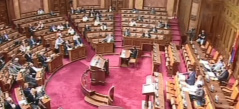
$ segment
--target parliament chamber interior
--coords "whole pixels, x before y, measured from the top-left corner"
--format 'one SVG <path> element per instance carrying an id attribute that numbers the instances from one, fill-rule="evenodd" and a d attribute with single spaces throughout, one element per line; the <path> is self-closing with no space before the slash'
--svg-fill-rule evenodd
<path id="1" fill-rule="evenodd" d="M 238 51 L 239 41 L 239 0 L 0 0 L 0 109 L 239 109 L 239 55 Z"/>

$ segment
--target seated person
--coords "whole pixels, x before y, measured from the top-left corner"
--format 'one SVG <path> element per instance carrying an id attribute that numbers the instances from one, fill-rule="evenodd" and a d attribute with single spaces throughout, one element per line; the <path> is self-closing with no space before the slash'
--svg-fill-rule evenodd
<path id="1" fill-rule="evenodd" d="M 81 13 L 86 13 L 86 9 L 85 11 L 84 7 L 81 8 Z"/>
<path id="2" fill-rule="evenodd" d="M 36 41 L 37 45 L 43 44 L 42 43 L 42 39 L 39 35 L 39 37 L 37 37 Z"/>
<path id="3" fill-rule="evenodd" d="M 72 50 L 73 47 L 72 46 L 67 39 L 64 44 L 64 49 L 65 55 L 69 55 L 69 54 L 68 50 Z"/>
<path id="4" fill-rule="evenodd" d="M 105 42 L 110 43 L 114 42 L 114 37 L 110 34 L 108 34 L 106 38 L 104 40 Z"/>
<path id="5" fill-rule="evenodd" d="M 29 24 L 29 29 L 30 35 L 34 36 L 34 31 L 35 33 L 36 29 L 33 25 L 32 27 L 32 24 Z"/>
<path id="6" fill-rule="evenodd" d="M 4 100 L 4 108 L 6 109 L 19 109 L 19 105 L 18 108 L 17 107 L 17 105 L 13 102 L 12 98 L 8 97 L 5 99 Z"/>
<path id="7" fill-rule="evenodd" d="M 59 35 L 55 42 L 55 52 L 57 53 L 61 52 L 59 51 L 60 49 L 59 50 L 60 46 L 61 45 L 65 42 L 64 41 Z"/>
<path id="8" fill-rule="evenodd" d="M 35 47 L 37 44 L 37 43 L 34 37 L 32 36 L 30 36 L 29 43 L 31 48 Z"/>
<path id="9" fill-rule="evenodd" d="M 143 16 L 138 15 L 137 20 L 139 22 L 143 22 Z"/>
<path id="10" fill-rule="evenodd" d="M 29 51 L 27 51 L 24 56 L 27 62 L 33 63 L 33 54 Z"/>
<path id="11" fill-rule="evenodd" d="M 23 53 L 24 53 L 30 50 L 30 46 L 28 45 L 29 44 L 24 41 L 23 40 L 20 46 L 20 49 L 19 50 Z"/>
<path id="12" fill-rule="evenodd" d="M 157 27 L 155 25 L 151 30 L 151 32 L 156 33 L 158 32 Z"/>
<path id="13" fill-rule="evenodd" d="M 203 106 L 205 103 L 205 98 L 204 100 L 205 93 L 203 88 L 202 85 L 198 84 L 197 87 L 197 91 L 196 89 L 195 93 L 190 95 L 190 98 L 197 101 L 197 103 L 199 106 Z"/>
<path id="14" fill-rule="evenodd" d="M 10 41 L 11 40 L 7 33 L 6 32 L 5 30 L 3 33 L 3 39 L 2 37 L 3 42 Z"/>
<path id="15" fill-rule="evenodd" d="M 74 44 L 76 47 L 81 46 L 83 46 L 83 44 L 82 40 L 81 40 L 79 35 L 77 34 L 76 33 L 73 37 Z"/>
<path id="16" fill-rule="evenodd" d="M 9 73 L 14 76 L 17 76 L 19 71 L 20 71 L 21 67 L 19 68 L 11 63 L 9 63 L 8 68 Z"/>
<path id="17" fill-rule="evenodd" d="M 50 11 L 50 15 L 52 16 L 56 16 L 56 13 L 54 11 Z"/>
<path id="18" fill-rule="evenodd" d="M 167 21 L 165 21 L 164 25 L 164 29 L 169 29 L 169 26 Z"/>
<path id="19" fill-rule="evenodd" d="M 82 19 L 83 22 L 89 21 L 89 18 L 85 15 Z"/>
<path id="20" fill-rule="evenodd" d="M 131 36 L 131 35 L 130 31 L 127 27 L 125 33 L 124 31 L 124 36 Z"/>
<path id="21" fill-rule="evenodd" d="M 151 35 L 149 31 L 147 32 L 146 30 L 142 35 L 142 37 L 151 38 Z"/>
<path id="22" fill-rule="evenodd" d="M 138 55 L 138 51 L 136 47 L 134 47 L 134 48 L 130 50 L 131 54 L 130 57 L 134 59 L 136 59 Z"/>
<path id="23" fill-rule="evenodd" d="M 68 34 L 73 35 L 75 34 L 75 31 L 71 26 L 68 30 Z"/>
<path id="24" fill-rule="evenodd" d="M 137 26 L 137 24 L 135 20 L 133 19 L 132 19 L 129 24 L 129 26 Z"/>
<path id="25" fill-rule="evenodd" d="M 25 72 L 24 73 L 24 78 L 25 82 L 27 82 L 28 83 L 30 87 L 37 87 L 38 86 L 37 82 L 35 78 L 37 72 L 32 68 L 33 65 L 32 62 L 30 66 L 29 64 L 26 69 L 28 70 Z"/>
<path id="26" fill-rule="evenodd" d="M 95 20 L 94 22 L 94 26 L 100 25 L 101 24 L 100 20 Z"/>
<path id="27" fill-rule="evenodd" d="M 40 15 L 45 13 L 43 9 L 39 8 L 37 12 L 39 16 Z"/>
<path id="28" fill-rule="evenodd" d="M 92 18 L 93 17 L 95 16 L 95 12 L 90 11 L 88 16 Z"/>
<path id="29" fill-rule="evenodd" d="M 153 8 L 151 8 L 150 13 L 151 14 L 156 14 L 156 10 Z"/>
<path id="30" fill-rule="evenodd" d="M 59 30 L 56 34 L 56 36 L 61 37 L 63 37 L 61 30 L 60 32 Z"/>
<path id="31" fill-rule="evenodd" d="M 91 31 L 91 29 L 89 25 L 85 25 L 85 31 Z"/>
<path id="32" fill-rule="evenodd" d="M 182 90 L 185 91 L 189 92 L 190 94 L 195 92 L 197 90 L 197 86 L 199 85 L 203 86 L 204 85 L 204 81 L 202 76 L 200 74 L 197 78 L 197 79 L 194 85 L 189 85 L 189 84 L 182 81 L 180 81 L 180 84 L 185 87 L 182 87 Z"/>
<path id="33" fill-rule="evenodd" d="M 112 6 L 109 6 L 108 12 L 112 12 L 113 11 Z"/>
<path id="34" fill-rule="evenodd" d="M 68 29 L 69 27 L 70 29 L 70 25 L 68 21 L 66 21 L 64 25 L 64 27 Z"/>
<path id="35" fill-rule="evenodd" d="M 0 59 L 0 70 L 5 66 L 5 62 L 2 56 Z"/>
<path id="36" fill-rule="evenodd" d="M 190 69 L 189 68 L 189 73 L 179 74 L 178 75 L 180 80 L 185 80 L 185 82 L 189 85 L 194 85 L 196 81 L 196 72 L 194 70 Z M 187 79 L 186 76 L 186 75 L 188 75 Z"/>
<path id="37" fill-rule="evenodd" d="M 52 32 L 56 32 L 57 31 L 57 27 L 54 25 L 53 24 L 50 28 L 51 33 Z"/>
<path id="38" fill-rule="evenodd" d="M 223 69 L 221 73 L 216 74 L 216 76 L 215 80 L 217 80 L 221 82 L 227 82 L 229 77 L 229 72 L 227 67 L 225 68 L 224 66 Z"/>
<path id="39" fill-rule="evenodd" d="M 75 14 L 75 11 L 73 7 L 70 8 L 70 13 L 73 14 Z"/>
<path id="40" fill-rule="evenodd" d="M 201 45 L 205 45 L 206 41 L 206 36 L 204 32 L 204 30 L 202 30 L 202 34 L 199 34 L 199 37 L 196 41 Z"/>
<path id="41" fill-rule="evenodd" d="M 39 20 L 38 27 L 37 25 L 36 29 L 43 29 L 44 28 L 44 24 L 40 21 Z"/>
<path id="42" fill-rule="evenodd" d="M 95 16 L 95 20 L 101 20 L 102 14 L 101 16 L 100 12 L 96 12 Z"/>
<path id="43" fill-rule="evenodd" d="M 79 14 L 80 12 L 81 14 L 81 10 L 80 7 L 77 7 L 75 11 L 75 13 Z"/>
<path id="44" fill-rule="evenodd" d="M 132 13 L 138 13 L 138 10 L 135 8 L 133 8 Z"/>
<path id="45" fill-rule="evenodd" d="M 64 30 L 64 26 L 61 24 L 60 23 L 57 27 L 57 30 L 61 30 L 60 31 Z"/>
<path id="46" fill-rule="evenodd" d="M 40 99 L 41 96 L 38 95 L 36 89 L 32 89 L 30 94 L 29 94 L 25 97 L 27 98 L 27 102 L 30 103 L 32 108 L 35 109 L 46 109 L 46 108 L 43 104 L 43 103 Z"/>
<path id="47" fill-rule="evenodd" d="M 40 63 L 41 61 L 42 66 L 46 68 L 46 71 L 48 71 L 48 59 L 45 53 L 43 52 L 41 52 L 38 58 L 39 58 Z"/>
<path id="48" fill-rule="evenodd" d="M 101 28 L 102 32 L 103 31 L 107 30 L 107 26 L 106 23 L 102 23 Z"/>
<path id="49" fill-rule="evenodd" d="M 108 20 L 113 20 L 113 16 L 111 15 L 107 15 Z"/>
<path id="50" fill-rule="evenodd" d="M 214 64 L 213 64 L 208 63 L 210 62 L 203 60 L 198 61 L 203 64 L 206 69 L 210 72 L 221 71 L 222 67 L 225 65 L 222 57 L 220 57 L 218 62 Z"/>
<path id="51" fill-rule="evenodd" d="M 160 20 L 158 24 L 159 29 L 160 28 L 164 28 L 165 26 L 165 24 Z"/>

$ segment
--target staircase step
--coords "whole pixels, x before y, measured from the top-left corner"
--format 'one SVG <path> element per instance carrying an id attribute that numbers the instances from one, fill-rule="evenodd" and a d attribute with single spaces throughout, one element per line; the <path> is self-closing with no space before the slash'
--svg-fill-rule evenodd
<path id="1" fill-rule="evenodd" d="M 97 101 L 89 97 L 85 96 L 84 99 L 84 100 L 90 104 L 94 105 L 95 106 L 109 106 L 107 104 Z"/>
<path id="2" fill-rule="evenodd" d="M 122 37 L 115 37 L 115 41 L 121 42 L 120 41 L 122 42 Z"/>

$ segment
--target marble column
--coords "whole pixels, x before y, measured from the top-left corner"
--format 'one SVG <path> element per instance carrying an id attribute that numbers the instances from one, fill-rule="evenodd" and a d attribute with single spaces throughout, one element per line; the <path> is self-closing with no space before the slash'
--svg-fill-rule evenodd
<path id="1" fill-rule="evenodd" d="M 144 0 L 135 0 L 135 8 L 138 9 L 143 9 L 143 4 Z"/>
<path id="2" fill-rule="evenodd" d="M 174 6 L 175 0 L 168 0 L 167 3 L 167 10 L 168 16 L 172 17 L 173 16 Z"/>
<path id="3" fill-rule="evenodd" d="M 20 13 L 20 11 L 19 0 L 13 0 L 13 4 L 15 15 L 16 20 L 17 19 L 21 18 Z"/>
<path id="4" fill-rule="evenodd" d="M 45 13 L 49 13 L 49 4 L 48 0 L 43 0 L 43 8 L 45 12 Z"/>
<path id="5" fill-rule="evenodd" d="M 73 8 L 76 9 L 78 5 L 78 4 L 77 0 L 73 0 Z"/>

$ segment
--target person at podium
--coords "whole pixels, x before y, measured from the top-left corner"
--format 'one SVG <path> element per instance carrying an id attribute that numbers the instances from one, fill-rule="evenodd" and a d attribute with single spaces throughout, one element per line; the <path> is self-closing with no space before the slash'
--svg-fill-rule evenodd
<path id="1" fill-rule="evenodd" d="M 130 57 L 136 59 L 138 54 L 138 51 L 136 47 L 132 47 L 134 48 L 130 50 L 131 54 L 130 53 Z"/>
<path id="2" fill-rule="evenodd" d="M 135 20 L 133 19 L 132 19 L 129 24 L 129 26 L 136 26 L 137 24 Z"/>
<path id="3" fill-rule="evenodd" d="M 131 34 L 129 29 L 127 27 L 125 33 L 124 31 L 124 36 L 130 36 Z"/>
<path id="4" fill-rule="evenodd" d="M 102 32 L 103 31 L 107 30 L 107 26 L 106 23 L 102 23 L 101 28 Z"/>
<path id="5" fill-rule="evenodd" d="M 108 34 L 106 38 L 104 40 L 105 42 L 110 43 L 114 42 L 114 37 L 110 34 Z"/>

